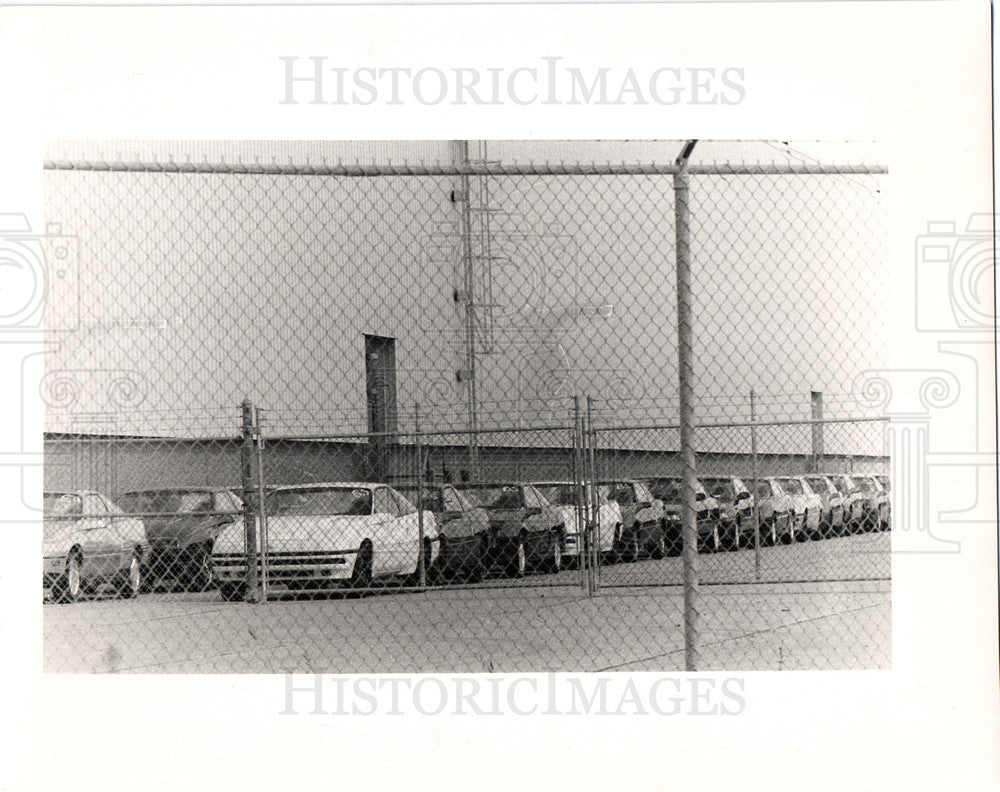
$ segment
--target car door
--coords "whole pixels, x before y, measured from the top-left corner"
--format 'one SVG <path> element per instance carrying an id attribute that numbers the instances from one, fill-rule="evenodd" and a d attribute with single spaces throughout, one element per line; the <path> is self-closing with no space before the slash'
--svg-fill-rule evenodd
<path id="1" fill-rule="evenodd" d="M 82 537 L 81 541 L 84 557 L 84 567 L 82 571 L 85 576 L 104 577 L 113 574 L 122 567 L 123 542 L 120 532 L 114 524 L 107 505 L 102 497 L 95 493 L 88 493 L 83 496 L 83 518 L 81 526 Z"/>
<path id="2" fill-rule="evenodd" d="M 373 564 L 373 572 L 376 576 L 400 574 L 403 569 L 403 564 L 410 538 L 407 534 L 400 512 L 399 504 L 387 487 L 377 487 L 373 493 L 373 536 L 375 548 Z M 417 547 L 417 532 L 414 530 L 412 537 L 413 547 Z"/>
<path id="3" fill-rule="evenodd" d="M 527 531 L 536 534 L 544 532 L 553 526 L 558 521 L 551 513 L 551 507 L 541 494 L 534 487 L 524 484 L 521 488 L 526 517 L 524 521 Z"/>

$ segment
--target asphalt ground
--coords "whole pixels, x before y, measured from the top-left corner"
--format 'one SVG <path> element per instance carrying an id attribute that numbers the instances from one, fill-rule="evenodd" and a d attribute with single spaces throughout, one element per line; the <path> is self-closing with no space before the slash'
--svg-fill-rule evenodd
<path id="1" fill-rule="evenodd" d="M 218 593 L 152 593 L 129 601 L 100 596 L 69 605 L 46 603 L 43 609 L 43 664 L 46 672 L 253 673 L 309 672 L 332 673 L 615 671 L 679 671 L 684 670 L 683 571 L 680 557 L 603 566 L 598 594 L 588 597 L 576 569 L 514 581 L 493 579 L 465 588 L 438 587 L 420 591 L 388 590 L 363 595 L 321 592 L 316 598 L 281 594 L 259 604 L 223 602 Z M 698 636 L 702 670 L 883 669 L 891 666 L 890 534 L 868 534 L 762 549 L 757 559 L 753 550 L 699 555 Z"/>

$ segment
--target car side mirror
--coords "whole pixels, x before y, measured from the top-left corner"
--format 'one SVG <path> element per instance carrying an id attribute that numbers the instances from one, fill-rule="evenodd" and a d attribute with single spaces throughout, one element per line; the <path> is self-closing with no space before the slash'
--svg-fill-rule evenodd
<path id="1" fill-rule="evenodd" d="M 695 492 L 695 501 L 700 502 L 706 500 L 706 493 L 702 492 Z"/>
<path id="2" fill-rule="evenodd" d="M 745 491 L 739 493 L 736 498 L 737 502 L 750 499 L 750 493 Z"/>

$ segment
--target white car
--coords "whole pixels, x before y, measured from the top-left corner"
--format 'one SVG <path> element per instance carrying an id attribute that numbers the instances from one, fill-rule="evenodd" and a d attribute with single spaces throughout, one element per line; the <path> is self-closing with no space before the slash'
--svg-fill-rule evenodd
<path id="1" fill-rule="evenodd" d="M 601 558 L 611 558 L 616 536 L 621 531 L 622 513 L 618 503 L 607 498 L 608 487 L 598 487 L 595 493 L 588 484 L 580 492 L 580 485 L 567 481 L 534 482 L 535 487 L 545 496 L 548 501 L 559 508 L 563 518 L 564 534 L 563 555 L 578 558 L 583 551 L 583 528 L 577 506 L 579 496 L 583 510 L 584 523 L 592 521 L 593 504 L 591 499 L 594 493 L 597 497 L 597 521 L 594 525 L 595 532 L 595 545 Z"/>
<path id="2" fill-rule="evenodd" d="M 858 491 L 862 494 L 864 501 L 864 511 L 863 526 L 865 530 L 884 530 L 889 524 L 889 495 L 876 475 L 869 475 L 859 476 L 855 475 L 851 477 Z"/>
<path id="3" fill-rule="evenodd" d="M 804 477 L 807 483 L 812 491 L 820 496 L 823 506 L 820 521 L 820 531 L 824 537 L 838 534 L 843 531 L 845 516 L 844 498 L 827 476 L 818 474 L 811 474 Z"/>
<path id="4" fill-rule="evenodd" d="M 417 574 L 422 553 L 427 570 L 433 562 L 432 551 L 438 534 L 433 512 L 423 511 L 424 545 L 420 543 L 418 510 L 408 500 L 390 486 L 376 483 L 346 482 L 283 486 L 271 488 L 265 496 L 267 578 L 269 586 L 275 584 L 295 588 L 320 587 L 331 584 L 348 585 L 353 588 L 368 588 L 376 581 Z M 246 561 L 243 526 L 238 524 L 218 536 L 213 549 L 213 565 L 223 598 L 236 601 L 245 595 Z M 262 572 L 258 555 L 258 574 Z"/>
<path id="5" fill-rule="evenodd" d="M 100 493 L 92 491 L 43 492 L 43 589 L 50 589 L 55 602 L 75 602 L 88 590 L 93 590 L 102 585 L 113 585 L 122 596 L 133 597 L 138 593 L 142 580 L 142 569 L 149 550 L 143 522 L 137 518 L 126 516 L 116 504 Z"/>
<path id="6" fill-rule="evenodd" d="M 792 520 L 793 507 L 791 498 L 773 478 L 765 478 L 756 480 L 756 486 L 751 480 L 747 482 L 752 491 L 758 515 L 760 540 L 761 545 L 773 545 L 788 539 L 793 529 Z"/>
<path id="7" fill-rule="evenodd" d="M 792 527 L 788 537 L 789 541 L 804 540 L 810 537 L 819 538 L 821 518 L 823 510 L 823 502 L 821 497 L 812 490 L 803 476 L 792 476 L 790 477 L 780 477 L 775 480 L 791 498 L 793 513 Z"/>
<path id="8" fill-rule="evenodd" d="M 865 517 L 865 496 L 857 487 L 849 475 L 830 475 L 829 478 L 843 498 L 844 506 L 844 532 L 848 533 L 860 529 L 863 525 Z"/>

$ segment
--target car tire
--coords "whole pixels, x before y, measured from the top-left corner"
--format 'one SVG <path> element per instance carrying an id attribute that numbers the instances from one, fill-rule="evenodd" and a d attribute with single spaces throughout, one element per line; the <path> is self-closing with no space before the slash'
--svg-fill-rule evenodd
<path id="1" fill-rule="evenodd" d="M 223 600 L 230 602 L 242 601 L 245 599 L 246 589 L 245 583 L 229 582 L 220 583 L 219 589 Z"/>
<path id="2" fill-rule="evenodd" d="M 518 538 L 514 552 L 509 561 L 509 576 L 516 578 L 523 578 L 527 575 L 528 569 L 528 555 L 525 537 L 522 533 Z"/>
<path id="3" fill-rule="evenodd" d="M 214 572 L 212 562 L 212 553 L 210 548 L 202 546 L 196 549 L 193 556 L 190 560 L 186 574 L 185 589 L 190 592 L 203 592 L 209 589 L 214 581 Z"/>
<path id="4" fill-rule="evenodd" d="M 373 563 L 374 551 L 372 541 L 366 538 L 360 545 L 355 561 L 350 580 L 350 585 L 352 589 L 366 589 L 371 587 L 373 575 Z"/>
<path id="5" fill-rule="evenodd" d="M 559 530 L 553 530 L 550 537 L 551 545 L 551 552 L 549 564 L 550 571 L 554 573 L 561 571 L 563 563 L 562 552 L 562 538 Z"/>
<path id="6" fill-rule="evenodd" d="M 125 575 L 118 588 L 119 593 L 122 598 L 129 599 L 136 597 L 141 590 L 143 577 L 142 570 L 141 557 L 138 552 L 133 552 Z"/>
<path id="7" fill-rule="evenodd" d="M 717 553 L 723 549 L 721 536 L 720 533 L 720 529 L 718 521 L 713 521 L 713 524 L 711 538 L 711 547 L 710 545 L 711 552 Z"/>
<path id="8" fill-rule="evenodd" d="M 631 561 L 636 562 L 640 561 L 642 556 L 642 549 L 638 530 L 636 530 L 632 537 L 630 542 L 629 555 Z"/>
<path id="9" fill-rule="evenodd" d="M 79 553 L 74 551 L 67 558 L 64 573 L 53 587 L 53 599 L 59 603 L 73 603 L 81 598 L 83 591 L 81 570 L 82 564 L 82 558 Z"/>
<path id="10" fill-rule="evenodd" d="M 651 553 L 651 557 L 656 560 L 662 560 L 666 555 L 666 540 L 665 531 L 661 525 L 653 550 Z"/>

